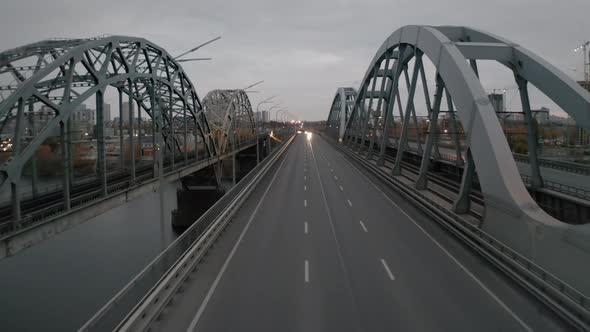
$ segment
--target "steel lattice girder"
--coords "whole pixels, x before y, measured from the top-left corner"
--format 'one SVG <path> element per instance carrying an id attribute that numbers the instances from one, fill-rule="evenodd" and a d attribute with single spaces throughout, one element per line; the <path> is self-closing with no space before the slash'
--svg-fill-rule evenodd
<path id="1" fill-rule="evenodd" d="M 230 135 L 232 131 L 239 131 L 238 138 L 244 135 L 251 137 L 255 137 L 255 125 L 253 111 L 247 93 L 243 90 L 237 89 L 235 90 L 214 90 L 209 92 L 203 99 L 203 108 L 215 137 L 219 153 L 222 154 L 226 151 L 228 143 L 228 138 L 233 138 Z"/>
<path id="2" fill-rule="evenodd" d="M 149 41 L 141 38 L 118 36 L 108 36 L 88 39 L 48 40 L 20 47 L 0 53 L 0 74 L 10 74 L 16 83 L 8 85 L 13 88 L 0 88 L 0 92 L 10 91 L 8 95 L 0 93 L 0 136 L 5 123 L 15 116 L 17 124 L 22 123 L 23 111 L 19 112 L 19 104 L 32 103 L 40 103 L 54 111 L 54 116 L 21 151 L 15 151 L 12 157 L 0 166 L 0 185 L 8 179 L 13 183 L 18 183 L 23 166 L 32 156 L 41 143 L 49 136 L 50 132 L 68 120 L 73 110 L 97 92 L 104 92 L 107 86 L 113 86 L 128 94 L 129 88 L 128 82 L 132 82 L 132 98 L 139 103 L 154 121 L 159 121 L 160 115 L 162 120 L 160 124 L 164 137 L 174 132 L 174 121 L 187 122 L 191 129 L 201 136 L 209 155 L 216 155 L 216 146 L 210 134 L 210 128 L 194 86 L 181 67 L 164 49 Z M 154 115 L 150 99 L 152 95 L 162 111 Z M 35 59 L 36 66 L 20 66 L 19 63 L 26 59 Z M 172 143 L 167 139 L 169 145 L 177 143 L 175 138 Z M 185 109 L 187 117 L 183 118 Z"/>
<path id="3" fill-rule="evenodd" d="M 529 82 L 554 101 L 557 105 L 574 118 L 577 124 L 590 131 L 590 94 L 565 74 L 536 55 L 520 46 L 501 38 L 475 29 L 460 27 L 405 26 L 390 35 L 376 53 L 365 74 L 351 115 L 347 122 L 345 137 L 352 137 L 360 131 L 358 117 L 365 114 L 363 103 L 366 98 L 379 98 L 388 96 L 383 87 L 376 96 L 367 91 L 374 77 L 387 77 L 395 79 L 396 65 L 391 69 L 382 69 L 381 65 L 387 57 L 397 59 L 395 53 L 402 49 L 412 51 L 398 58 L 402 69 L 417 53 L 426 55 L 434 65 L 444 87 L 456 107 L 456 112 L 466 132 L 466 146 L 472 154 L 485 202 L 483 229 L 549 271 L 559 273 L 559 277 L 585 294 L 590 294 L 590 283 L 586 277 L 590 270 L 587 263 L 590 258 L 590 225 L 575 225 L 563 223 L 544 212 L 531 197 L 522 181 L 506 139 L 490 101 L 476 73 L 477 64 L 468 60 L 495 60 L 512 70 L 516 78 Z M 385 112 L 392 113 L 391 104 Z M 339 100 L 340 89 L 334 100 Z M 333 103 L 329 118 L 332 119 Z"/>

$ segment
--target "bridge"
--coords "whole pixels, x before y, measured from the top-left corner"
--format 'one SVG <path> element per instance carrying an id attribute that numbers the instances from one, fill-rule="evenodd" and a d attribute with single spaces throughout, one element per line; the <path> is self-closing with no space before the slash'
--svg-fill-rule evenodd
<path id="1" fill-rule="evenodd" d="M 164 50 L 143 39 L 121 37 L 45 42 L 7 51 L 0 58 L 0 68 L 20 81 L 2 89 L 11 92 L 0 104 L 0 118 L 11 134 L 12 154 L 0 168 L 2 182 L 10 184 L 11 235 L 36 226 L 22 218 L 21 184 L 40 182 L 24 170 L 39 167 L 33 156 L 52 131 L 58 127 L 64 172 L 55 223 L 43 219 L 38 223 L 57 225 L 75 211 L 105 211 L 96 207 L 114 195 L 123 195 L 164 179 L 182 181 L 184 189 L 216 190 L 230 179 L 227 189 L 204 213 L 183 219 L 184 231 L 90 317 L 80 317 L 79 331 L 171 331 L 246 330 L 283 331 L 496 330 L 522 331 L 590 330 L 590 285 L 587 276 L 589 187 L 586 166 L 539 157 L 537 124 L 530 106 L 529 87 L 534 85 L 581 125 L 590 131 L 590 94 L 563 73 L 522 46 L 480 30 L 464 27 L 403 26 L 387 37 L 370 62 L 359 88 L 338 87 L 322 130 L 288 128 L 269 134 L 252 120 L 252 107 L 244 90 L 212 90 L 201 103 L 179 64 Z M 151 118 L 154 159 L 118 156 L 117 173 L 109 173 L 104 132 L 97 125 L 95 169 L 91 183 L 98 196 L 72 209 L 71 151 L 70 116 L 82 101 L 95 94 L 98 119 L 107 86 L 115 89 L 121 102 L 124 94 Z M 478 66 L 484 61 L 496 61 L 511 71 L 517 85 L 526 129 L 527 154 L 512 152 L 498 116 L 480 81 Z M 35 102 L 49 107 L 54 114 L 43 129 L 24 130 L 27 115 L 36 111 Z M 120 114 L 120 151 L 140 140 L 131 126 L 126 138 Z M 14 63 L 21 54 L 41 54 L 38 69 Z M 124 194 L 110 189 L 122 172 Z M 243 171 L 236 161 L 240 157 L 251 160 Z M 129 123 L 143 121 L 135 118 L 130 105 Z M 147 170 L 142 180 L 137 175 L 142 166 Z M 32 203 L 46 196 L 32 196 Z"/>

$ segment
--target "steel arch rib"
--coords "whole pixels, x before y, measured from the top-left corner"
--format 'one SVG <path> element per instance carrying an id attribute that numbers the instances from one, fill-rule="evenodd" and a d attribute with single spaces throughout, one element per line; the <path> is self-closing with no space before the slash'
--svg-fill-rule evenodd
<path id="1" fill-rule="evenodd" d="M 207 116 L 216 140 L 216 144 L 218 148 L 218 153 L 222 154 L 226 151 L 228 142 L 227 140 L 233 128 L 232 123 L 238 129 L 245 129 L 247 135 L 255 136 L 255 127 L 254 116 L 250 101 L 246 92 L 242 89 L 232 90 L 219 90 L 211 90 L 203 99 L 203 105 L 204 111 Z M 241 122 L 245 115 L 246 123 L 243 128 Z M 241 121 L 236 124 L 236 120 Z"/>
<path id="2" fill-rule="evenodd" d="M 348 112 L 348 107 L 355 101 L 357 94 L 356 90 L 351 87 L 342 87 L 337 90 L 333 100 L 328 119 L 327 129 L 333 133 L 332 135 L 337 136 L 337 139 L 342 140 L 344 136 L 347 122 L 351 117 L 351 112 Z"/>
<path id="3" fill-rule="evenodd" d="M 562 279 L 586 294 L 590 294 L 590 283 L 585 276 L 590 272 L 586 262 L 590 259 L 590 225 L 574 225 L 563 223 L 544 212 L 531 197 L 522 181 L 501 126 L 484 89 L 467 59 L 485 59 L 499 61 L 542 91 L 582 125 L 590 130 L 590 95 L 564 74 L 531 52 L 515 44 L 495 36 L 474 29 L 458 27 L 406 26 L 392 33 L 381 46 L 371 61 L 360 86 L 365 87 L 387 52 L 403 44 L 416 47 L 426 55 L 435 66 L 456 106 L 456 111 L 466 132 L 466 143 L 471 149 L 486 204 L 483 228 L 503 242 L 548 270 L 558 274 Z M 353 135 L 354 124 L 347 122 L 345 135 Z M 361 99 L 356 100 L 351 118 L 357 116 Z"/>
<path id="4" fill-rule="evenodd" d="M 201 102 L 192 83 L 180 65 L 162 48 L 146 39 L 122 36 L 111 36 L 105 38 L 83 39 L 55 41 L 44 41 L 28 45 L 0 53 L 0 69 L 8 68 L 12 62 L 38 54 L 52 54 L 53 60 L 35 72 L 32 76 L 21 82 L 12 94 L 0 102 L 0 119 L 5 119 L 20 100 L 26 101 L 33 98 L 53 109 L 57 114 L 48 123 L 19 154 L 0 165 L 0 186 L 9 178 L 12 182 L 18 182 L 22 168 L 42 142 L 49 136 L 52 129 L 59 127 L 59 123 L 68 120 L 73 110 L 80 104 L 99 91 L 104 91 L 107 86 L 116 86 L 130 79 L 142 83 L 141 88 L 147 89 L 147 82 L 151 80 L 154 84 L 153 89 L 159 89 L 155 93 L 167 88 L 171 91 L 175 107 L 178 101 L 186 108 L 195 130 L 199 132 L 209 155 L 216 155 L 216 148 L 210 134 L 210 126 L 202 111 Z M 88 75 L 79 78 L 87 79 L 88 89 L 72 98 L 65 94 L 59 103 L 55 103 L 41 93 L 40 88 L 48 88 L 47 94 L 61 88 L 70 92 L 74 83 L 71 76 L 58 77 L 48 84 L 42 80 L 59 70 L 63 72 L 68 68 L 74 70 L 81 63 L 88 71 Z M 98 59 L 89 69 L 85 52 L 100 50 L 105 57 L 98 68 L 93 67 L 99 63 Z M 172 125 L 174 119 L 164 117 L 164 128 Z M 129 57 L 125 58 L 121 50 L 125 47 L 129 47 Z M 142 106 L 151 117 L 152 114 L 142 101 Z M 145 56 L 143 63 L 137 63 L 139 56 Z M 135 101 L 140 98 L 134 95 Z M 150 55 L 156 56 L 150 60 Z"/>

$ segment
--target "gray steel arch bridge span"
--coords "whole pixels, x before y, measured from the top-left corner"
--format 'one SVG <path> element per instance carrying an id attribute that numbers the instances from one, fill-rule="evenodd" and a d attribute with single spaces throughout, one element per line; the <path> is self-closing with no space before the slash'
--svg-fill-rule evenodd
<path id="1" fill-rule="evenodd" d="M 162 177 L 177 177 L 218 163 L 223 159 L 255 145 L 254 125 L 228 151 L 224 140 L 217 141 L 213 131 L 223 131 L 218 137 L 228 138 L 233 124 L 253 123 L 250 101 L 241 89 L 230 92 L 216 91 L 212 95 L 235 96 L 224 115 L 231 121 L 221 126 L 207 119 L 208 115 L 215 119 L 214 112 L 207 112 L 208 98 L 203 103 L 197 94 L 195 86 L 181 66 L 165 49 L 146 39 L 126 36 L 101 36 L 96 38 L 46 40 L 2 52 L 0 56 L 0 180 L 4 201 L 0 207 L 1 256 L 6 256 L 69 227 L 79 221 L 60 221 L 61 225 L 49 227 L 33 238 L 11 243 L 12 235 L 52 220 L 59 220 L 63 215 L 110 196 L 116 196 Z M 107 100 L 117 100 L 119 114 L 112 115 Z"/>
<path id="2" fill-rule="evenodd" d="M 390 34 L 370 62 L 358 91 L 349 87 L 337 89 L 328 117 L 326 130 L 329 135 L 341 141 L 346 152 L 404 187 L 405 194 L 416 201 L 420 196 L 428 206 L 443 210 L 454 223 L 462 223 L 463 231 L 513 254 L 515 263 L 510 269 L 516 270 L 524 265 L 527 278 L 542 278 L 551 274 L 557 293 L 566 294 L 560 301 L 571 301 L 580 317 L 588 314 L 586 303 L 590 288 L 586 275 L 588 271 L 585 263 L 589 259 L 590 228 L 586 216 L 578 223 L 573 224 L 565 218 L 559 220 L 545 211 L 533 196 L 536 191 L 545 189 L 538 153 L 538 134 L 530 103 L 529 88 L 532 84 L 572 117 L 579 126 L 590 129 L 590 94 L 558 69 L 524 47 L 497 36 L 472 28 L 448 26 L 406 26 Z M 480 81 L 478 66 L 483 61 L 494 61 L 506 67 L 512 74 L 517 85 L 527 130 L 529 176 L 523 181 L 496 113 Z M 444 167 L 452 166 L 458 178 L 449 191 L 449 181 L 431 174 L 434 168 L 440 170 L 441 159 Z M 447 136 L 449 155 L 441 154 L 441 136 Z M 418 108 L 427 110 L 426 120 L 418 121 Z M 426 64 L 429 60 L 436 74 L 429 78 Z M 540 273 L 532 273 L 530 266 L 536 267 Z M 440 121 L 447 124 L 443 132 Z M 559 287 L 570 288 L 565 293 Z"/>

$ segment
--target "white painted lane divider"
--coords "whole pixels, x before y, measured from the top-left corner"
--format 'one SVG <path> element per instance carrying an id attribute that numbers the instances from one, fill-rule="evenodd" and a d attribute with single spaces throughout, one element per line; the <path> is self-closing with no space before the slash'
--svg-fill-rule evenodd
<path id="1" fill-rule="evenodd" d="M 343 191 L 344 189 L 342 185 L 339 186 L 340 191 Z"/>
<path id="2" fill-rule="evenodd" d="M 304 207 L 307 207 L 307 201 L 305 198 L 304 203 Z"/>
<path id="3" fill-rule="evenodd" d="M 308 180 L 307 179 L 307 176 L 304 176 L 304 181 Z"/>
<path id="4" fill-rule="evenodd" d="M 304 265 L 304 278 L 306 283 L 309 283 L 310 278 L 309 277 L 309 264 L 308 260 L 305 260 Z"/>
<path id="5" fill-rule="evenodd" d="M 335 178 L 333 179 L 338 180 L 338 177 L 336 176 L 333 177 Z"/>
<path id="6" fill-rule="evenodd" d="M 308 223 L 306 222 L 304 222 L 304 234 L 308 234 Z"/>
<path id="7" fill-rule="evenodd" d="M 361 219 L 360 221 L 359 221 L 362 228 L 365 233 L 369 232 L 368 231 L 365 225 Z"/>
<path id="8" fill-rule="evenodd" d="M 347 200 L 348 205 L 351 207 L 352 207 L 352 202 L 349 200 Z"/>
<path id="9" fill-rule="evenodd" d="M 304 186 L 304 191 L 308 190 L 307 189 L 307 186 L 305 184 Z"/>
<path id="10" fill-rule="evenodd" d="M 386 262 L 383 258 L 381 258 L 381 262 L 383 266 L 386 271 L 386 272 L 391 280 L 394 281 L 395 279 L 395 277 L 388 266 Z"/>

